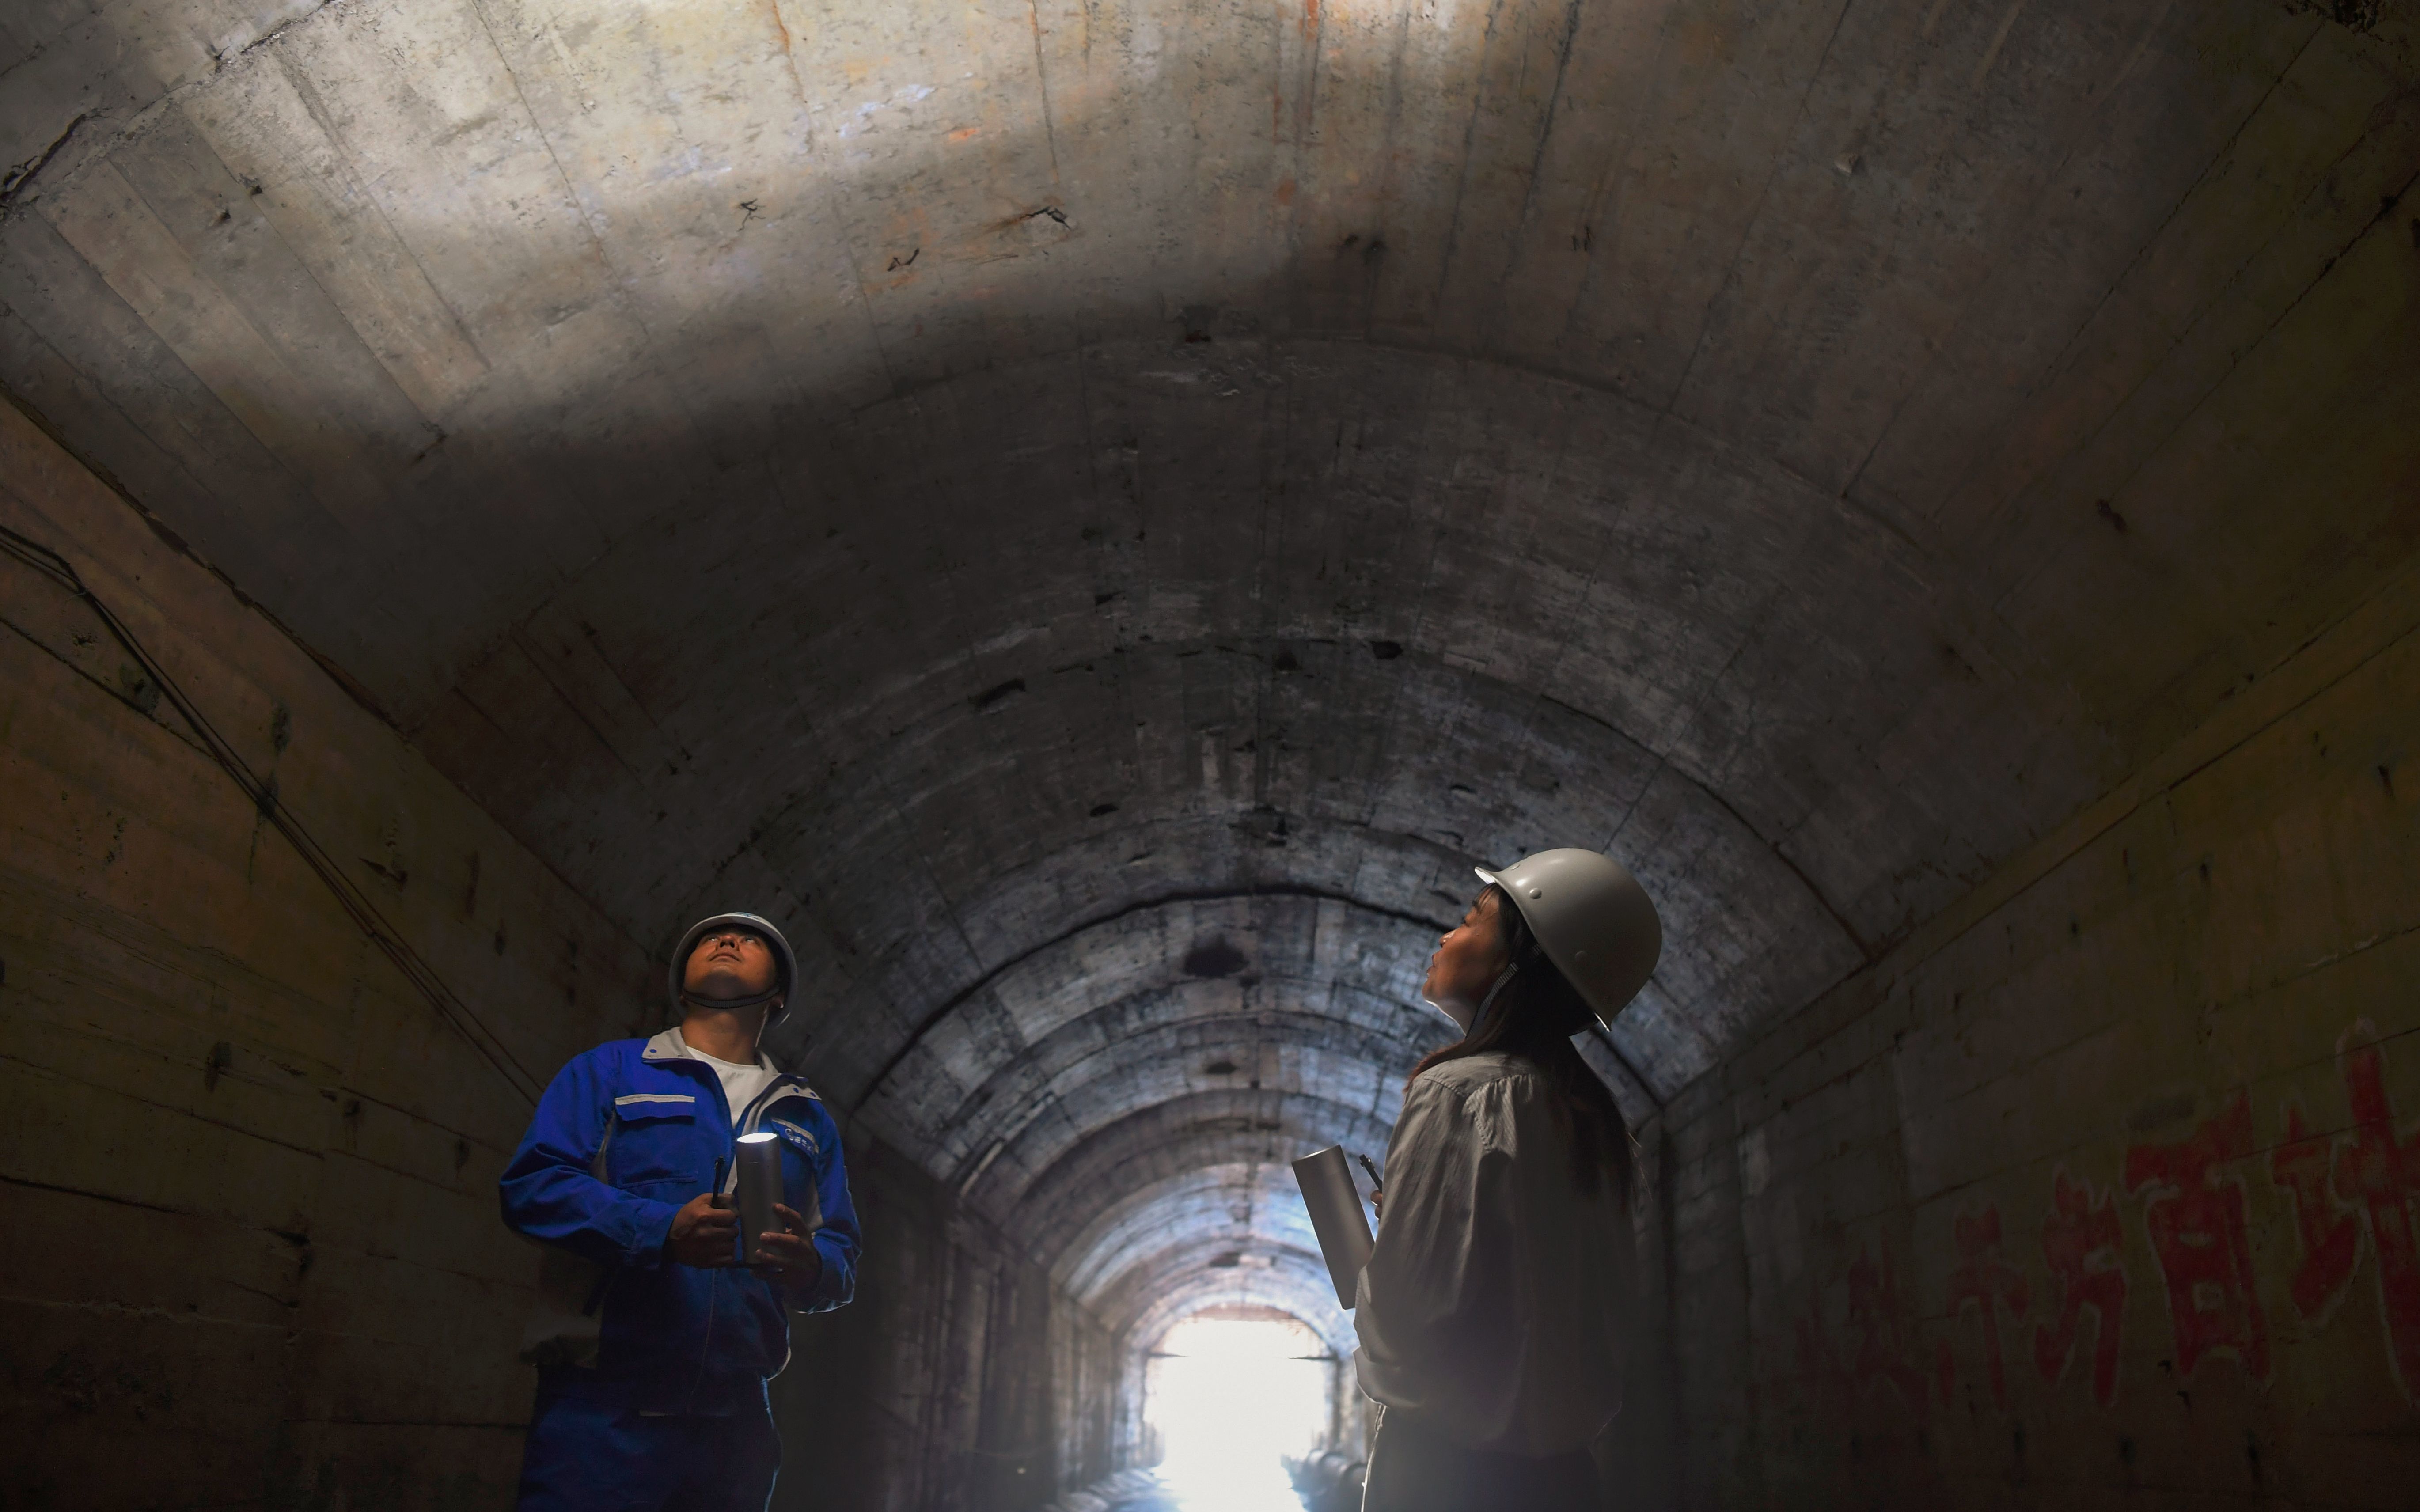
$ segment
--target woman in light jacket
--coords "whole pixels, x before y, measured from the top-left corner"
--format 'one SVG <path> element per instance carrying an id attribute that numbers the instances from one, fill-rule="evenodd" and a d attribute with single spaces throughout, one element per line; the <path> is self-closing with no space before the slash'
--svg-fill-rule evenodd
<path id="1" fill-rule="evenodd" d="M 1624 868 L 1594 851 L 1544 851 L 1500 873 L 1478 872 L 1488 887 L 1433 956 L 1421 995 L 1462 1027 L 1464 1038 L 1417 1066 L 1388 1147 L 1381 1226 L 1357 1289 L 1356 1365 L 1362 1390 L 1384 1407 L 1368 1473 L 1364 1512 L 1594 1512 L 1602 1504 L 1588 1447 L 1620 1409 L 1633 1276 L 1630 1138 L 1617 1103 L 1571 1042 L 1594 1017 L 1609 1021 L 1645 982 L 1660 951 L 1661 933 L 1652 905 Z"/>

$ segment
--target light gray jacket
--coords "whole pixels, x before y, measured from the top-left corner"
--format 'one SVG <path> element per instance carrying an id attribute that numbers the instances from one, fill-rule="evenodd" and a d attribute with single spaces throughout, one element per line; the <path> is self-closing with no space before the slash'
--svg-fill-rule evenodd
<path id="1" fill-rule="evenodd" d="M 1387 1153 L 1383 1221 L 1357 1288 L 1356 1366 L 1364 1394 L 1421 1426 L 1468 1448 L 1535 1457 L 1586 1447 L 1621 1406 L 1624 1342 L 1636 1272 L 1631 1220 L 1610 1172 L 1584 1197 L 1572 1178 L 1569 1124 L 1555 1118 L 1553 1088 L 1526 1060 L 1489 1053 L 1446 1063 L 1422 1074 L 1409 1090 Z"/>

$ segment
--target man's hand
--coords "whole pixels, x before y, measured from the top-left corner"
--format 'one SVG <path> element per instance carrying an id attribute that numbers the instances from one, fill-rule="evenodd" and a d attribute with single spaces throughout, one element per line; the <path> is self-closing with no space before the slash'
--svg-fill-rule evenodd
<path id="1" fill-rule="evenodd" d="M 665 1245 L 669 1258 L 677 1263 L 699 1268 L 729 1267 L 737 1263 L 737 1214 L 731 1209 L 715 1207 L 712 1194 L 701 1194 L 677 1210 Z"/>
<path id="2" fill-rule="evenodd" d="M 768 1231 L 761 1236 L 759 1248 L 773 1263 L 756 1266 L 758 1273 L 782 1282 L 790 1290 L 799 1294 L 811 1290 L 820 1276 L 823 1263 L 802 1215 L 786 1206 L 775 1204 L 775 1211 L 785 1227 L 786 1232 Z"/>

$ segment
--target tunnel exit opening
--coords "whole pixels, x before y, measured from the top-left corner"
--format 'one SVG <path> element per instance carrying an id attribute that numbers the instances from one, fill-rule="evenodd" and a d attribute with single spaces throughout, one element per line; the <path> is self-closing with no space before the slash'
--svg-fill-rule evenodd
<path id="1" fill-rule="evenodd" d="M 1144 1412 L 1147 1441 L 1158 1453 L 1162 1483 L 1185 1512 L 1297 1512 L 1302 1505 L 1287 1474 L 1287 1464 L 1327 1446 L 1334 1436 L 1340 1376 L 1338 1360 L 1316 1332 L 1289 1314 L 1264 1307 L 1221 1306 L 1191 1315 L 1171 1326 L 1147 1356 Z"/>

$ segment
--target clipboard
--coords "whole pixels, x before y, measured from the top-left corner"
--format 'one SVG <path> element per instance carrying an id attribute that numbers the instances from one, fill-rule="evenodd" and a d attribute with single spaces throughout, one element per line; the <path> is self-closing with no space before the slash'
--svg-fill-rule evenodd
<path id="1" fill-rule="evenodd" d="M 1332 1146 L 1291 1162 L 1342 1307 L 1350 1311 L 1354 1306 L 1359 1274 L 1372 1255 L 1374 1241 L 1342 1147 Z"/>

